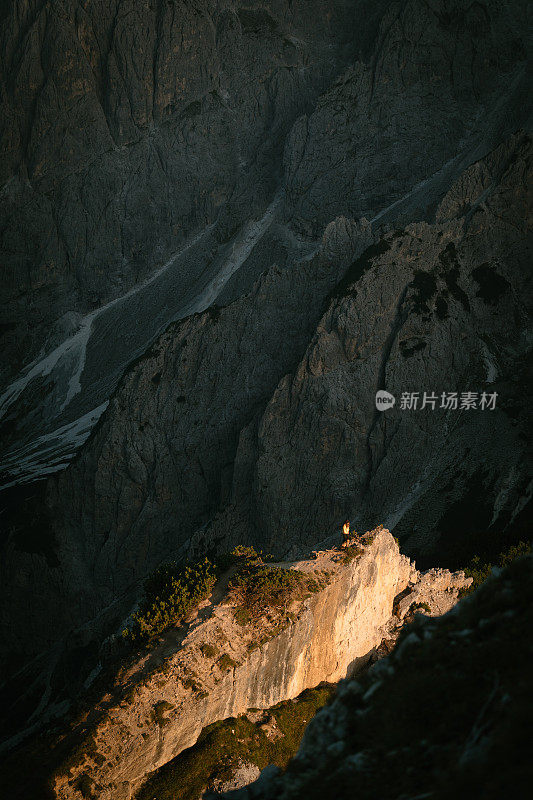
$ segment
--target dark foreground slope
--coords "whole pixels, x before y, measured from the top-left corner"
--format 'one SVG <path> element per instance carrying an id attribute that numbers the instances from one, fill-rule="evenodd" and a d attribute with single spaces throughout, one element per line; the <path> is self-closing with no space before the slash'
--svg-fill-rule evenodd
<path id="1" fill-rule="evenodd" d="M 393 800 L 406 797 L 445 800 L 462 797 L 496 800 L 508 795 L 519 800 L 530 796 L 533 769 L 530 757 L 530 711 L 533 698 L 529 667 L 533 653 L 531 638 L 533 587 L 533 560 L 529 557 L 519 561 L 489 581 L 447 615 L 435 621 L 418 617 L 391 656 L 380 662 L 358 681 L 346 681 L 331 705 L 319 712 L 308 726 L 299 753 L 282 776 L 274 767 L 266 771 L 258 782 L 242 790 L 224 795 L 229 800 L 319 800 L 324 797 Z"/>

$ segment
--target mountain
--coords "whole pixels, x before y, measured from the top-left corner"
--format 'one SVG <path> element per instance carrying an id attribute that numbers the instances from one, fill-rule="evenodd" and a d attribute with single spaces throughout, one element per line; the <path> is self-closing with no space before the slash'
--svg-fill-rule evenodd
<path id="1" fill-rule="evenodd" d="M 62 468 L 98 419 L 126 364 L 142 353 L 170 322 L 211 304 L 260 239 L 269 250 L 240 272 L 239 284 L 249 285 L 274 254 L 301 250 L 291 231 L 279 232 L 270 246 L 264 240 L 274 216 L 276 195 L 283 182 L 283 144 L 296 118 L 312 111 L 317 98 L 361 46 L 369 46 L 376 32 L 379 4 L 360 2 L 362 21 L 358 24 L 354 2 L 284 2 L 256 8 L 233 2 L 169 2 L 165 0 L 114 0 L 103 7 L 100 2 L 17 0 L 2 6 L 0 81 L 3 112 L 1 194 L 3 289 L 2 348 L 6 357 L 0 373 L 3 426 L 3 485 Z M 112 349 L 107 345 L 113 332 L 117 333 Z"/>
<path id="2" fill-rule="evenodd" d="M 531 108 L 527 64 L 529 3 L 519 0 L 274 1 L 270 2 L 135 0 L 13 0 L 0 5 L 0 62 L 2 169 L 0 245 L 3 271 L 2 468 L 1 648 L 7 736 L 67 707 L 105 661 L 108 645 L 135 604 L 143 579 L 164 560 L 225 552 L 246 543 L 287 560 L 334 541 L 346 516 L 360 532 L 383 522 L 400 540 L 402 550 L 425 566 L 461 567 L 483 548 L 496 553 L 525 534 L 530 505 L 529 392 L 530 358 Z M 394 395 L 394 407 L 379 411 L 374 402 L 378 390 Z"/>

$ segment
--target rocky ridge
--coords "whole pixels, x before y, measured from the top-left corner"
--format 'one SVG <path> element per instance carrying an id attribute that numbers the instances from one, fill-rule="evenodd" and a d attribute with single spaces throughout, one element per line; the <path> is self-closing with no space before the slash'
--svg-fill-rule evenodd
<path id="1" fill-rule="evenodd" d="M 314 800 L 325 797 L 397 800 L 402 797 L 428 797 L 443 800 L 461 795 L 497 800 L 507 792 L 518 798 L 527 798 L 531 779 L 528 738 L 528 712 L 533 698 L 527 668 L 532 655 L 531 641 L 522 634 L 531 627 L 533 559 L 527 556 L 503 571 L 499 570 L 478 590 L 441 619 L 431 620 L 421 616 L 405 631 L 396 650 L 358 679 L 342 683 L 332 704 L 318 713 L 306 730 L 300 750 L 283 775 L 274 767 L 266 768 L 257 782 L 236 792 L 223 795 L 228 800 L 290 800 L 304 797 Z"/>
<path id="2" fill-rule="evenodd" d="M 324 681 L 335 682 L 362 667 L 372 656 L 383 639 L 392 636 L 413 604 L 425 604 L 428 614 L 442 614 L 456 603 L 459 590 L 472 582 L 461 573 L 452 574 L 445 570 L 420 574 L 399 549 L 390 533 L 381 527 L 365 536 L 360 554 L 349 561 L 341 550 L 320 553 L 312 560 L 283 565 L 325 580 L 320 591 L 286 609 L 288 615 L 282 632 L 265 614 L 258 625 L 237 623 L 232 606 L 215 596 L 202 604 L 184 631 L 171 629 L 156 648 L 121 669 L 113 684 L 91 711 L 90 718 L 72 726 L 71 735 L 78 739 L 76 749 L 54 776 L 54 791 L 57 798 L 82 798 L 88 790 L 104 800 L 129 800 L 147 775 L 196 742 L 202 728 L 216 720 L 238 715 L 250 708 L 268 708 Z M 393 614 L 394 599 L 400 595 L 401 599 Z"/>

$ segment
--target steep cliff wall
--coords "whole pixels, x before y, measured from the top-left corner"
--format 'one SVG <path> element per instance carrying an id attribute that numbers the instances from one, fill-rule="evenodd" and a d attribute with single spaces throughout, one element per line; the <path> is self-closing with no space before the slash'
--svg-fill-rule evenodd
<path id="1" fill-rule="evenodd" d="M 270 225 L 280 210 L 283 140 L 297 116 L 312 108 L 317 96 L 352 56 L 360 38 L 372 40 L 375 23 L 364 14 L 369 2 L 274 2 L 250 8 L 232 0 L 188 2 L 154 0 L 99 2 L 14 0 L 2 6 L 0 18 L 0 139 L 5 147 L 0 190 L 1 336 L 4 359 L 0 367 L 0 482 L 2 486 L 62 468 L 89 433 L 124 370 L 170 322 L 211 305 L 234 269 L 240 274 L 228 291 L 233 298 L 247 289 L 263 269 L 310 244 Z M 353 26 L 354 5 L 363 17 Z M 118 332 L 110 348 L 109 331 Z"/>
<path id="2" fill-rule="evenodd" d="M 261 626 L 237 623 L 231 606 L 222 601 L 215 605 L 203 604 L 186 632 L 170 632 L 159 647 L 123 671 L 116 684 L 90 714 L 99 718 L 97 724 L 80 725 L 79 757 L 74 755 L 53 779 L 57 798 L 82 798 L 81 785 L 103 800 L 126 800 L 147 774 L 165 763 L 195 742 L 202 728 L 214 721 L 241 713 L 250 707 L 267 708 L 323 681 L 336 682 L 364 663 L 398 619 L 392 615 L 394 598 L 406 589 L 418 603 L 416 588 L 422 578 L 406 557 L 401 555 L 393 538 L 384 528 L 371 533 L 361 555 L 345 564 L 341 551 L 320 554 L 316 560 L 285 565 L 312 574 L 328 574 L 328 586 L 288 610 L 287 628 L 276 634 L 267 618 L 263 618 Z M 460 574 L 453 576 L 446 572 L 429 578 L 424 596 L 428 601 L 434 588 L 437 614 L 454 605 L 458 590 L 469 582 Z M 218 651 L 214 657 L 205 645 Z"/>
<path id="3" fill-rule="evenodd" d="M 277 186 L 284 137 L 297 117 L 307 110 L 369 29 L 365 18 L 353 24 L 353 2 L 270 2 L 257 9 L 231 0 L 200 0 L 190 3 L 161 0 L 120 0 L 80 2 L 76 0 L 15 0 L 3 4 L 0 16 L 0 141 L 2 145 L 0 212 L 2 220 L 2 300 L 6 302 L 2 346 L 9 358 L 1 365 L 0 382 L 37 354 L 46 338 L 51 345 L 77 328 L 79 315 L 120 294 L 157 268 L 189 235 L 220 217 L 219 242 L 263 206 Z"/>
<path id="4" fill-rule="evenodd" d="M 6 602 L 17 607 L 18 629 L 25 630 L 34 653 L 50 644 L 67 629 L 87 621 L 134 586 L 149 570 L 184 546 L 195 530 L 204 526 L 219 509 L 231 501 L 232 466 L 241 431 L 265 405 L 281 377 L 296 366 L 321 315 L 326 297 L 350 262 L 372 241 L 369 226 L 342 220 L 329 228 L 320 253 L 285 270 L 274 267 L 261 277 L 247 295 L 222 310 L 194 315 L 168 329 L 149 352 L 126 374 L 88 448 L 66 472 L 48 486 L 49 525 L 54 531 L 57 559 L 47 557 L 39 547 L 47 530 L 43 520 L 36 524 L 37 553 L 14 536 L 4 544 L 2 572 Z M 226 527 L 223 546 L 226 551 L 247 538 L 247 528 L 238 517 Z M 7 648 L 18 649 L 18 631 L 5 629 Z M 41 601 L 35 605 L 26 603 L 28 584 Z"/>
<path id="5" fill-rule="evenodd" d="M 111 0 L 107 3 L 72 0 L 14 0 L 3 4 L 0 17 L 1 183 L 3 298 L 7 303 L 2 346 L 9 356 L 1 378 L 28 362 L 47 338 L 50 344 L 76 328 L 79 315 L 116 296 L 156 269 L 187 236 L 219 218 L 219 241 L 263 207 L 282 178 L 280 167 L 287 134 L 284 168 L 293 216 L 300 229 L 318 233 L 335 215 L 375 215 L 454 159 L 463 167 L 495 144 L 497 137 L 517 127 L 524 117 L 526 42 L 525 1 L 475 3 L 458 0 L 435 6 L 416 0 L 370 2 L 366 0 L 279 0 L 250 5 L 232 0 L 199 0 L 189 3 L 161 0 Z M 315 110 L 317 95 L 330 88 Z M 427 206 L 422 197 L 410 208 Z"/>
<path id="6" fill-rule="evenodd" d="M 359 680 L 345 682 L 331 705 L 318 713 L 306 730 L 300 751 L 282 776 L 276 768 L 267 768 L 257 782 L 241 790 L 223 795 L 228 800 L 321 800 L 325 798 L 373 800 L 399 800 L 406 797 L 445 800 L 456 797 L 471 797 L 498 800 L 510 793 L 513 797 L 527 798 L 533 775 L 529 745 L 530 711 L 533 695 L 529 672 L 533 650 L 528 632 L 533 622 L 533 558 L 522 559 L 494 577 L 441 620 L 417 619 L 391 656 L 381 661 Z"/>
<path id="7" fill-rule="evenodd" d="M 486 2 L 472 4 L 461 0 L 433 3 L 411 0 L 387 3 L 370 57 L 354 63 L 319 99 L 312 114 L 300 118 L 291 131 L 285 151 L 287 189 L 293 212 L 293 222 L 300 230 L 317 232 L 331 219 L 341 213 L 349 216 L 408 221 L 430 207 L 432 211 L 453 177 L 524 123 L 530 112 L 526 58 L 527 47 L 518 28 L 527 14 L 526 5 L 519 1 L 511 4 Z"/>
<path id="8" fill-rule="evenodd" d="M 529 413 L 523 374 L 530 346 L 525 330 L 531 317 L 532 301 L 530 261 L 532 150 L 530 137 L 519 135 L 467 170 L 441 201 L 434 224 L 416 223 L 388 235 L 356 261 L 335 293 L 297 369 L 280 382 L 264 413 L 236 459 L 235 475 L 239 491 L 251 490 L 255 519 L 260 520 L 265 542 L 274 552 L 287 545 L 316 541 L 316 525 L 326 530 L 333 520 L 348 515 L 358 527 L 369 527 L 378 511 L 412 553 L 455 559 L 468 558 L 464 540 L 467 527 L 479 531 L 490 527 L 503 528 L 517 518 L 529 493 L 530 457 L 526 444 Z M 461 409 L 461 392 L 498 393 L 495 410 Z M 375 409 L 374 394 L 384 388 L 396 397 L 395 407 L 383 412 Z M 458 409 L 444 407 L 442 393 L 457 392 Z M 403 393 L 416 393 L 417 407 L 402 406 Z M 238 469 L 240 460 L 247 464 L 254 458 L 253 470 Z M 424 392 L 436 401 L 424 408 Z M 468 517 L 477 502 L 482 511 Z"/>
<path id="9" fill-rule="evenodd" d="M 171 553 L 220 548 L 247 541 L 294 558 L 332 532 L 340 517 L 350 514 L 361 528 L 371 527 L 382 514 L 413 552 L 450 558 L 459 566 L 473 555 L 472 535 L 511 530 L 527 512 L 529 460 L 527 444 L 528 402 L 524 392 L 524 369 L 529 345 L 526 329 L 531 306 L 528 236 L 530 222 L 527 186 L 531 172 L 530 137 L 520 134 L 465 172 L 443 199 L 437 224 L 418 224 L 389 235 L 361 258 L 361 250 L 372 241 L 368 225 L 341 219 L 329 225 L 317 254 L 286 269 L 271 268 L 247 295 L 215 313 L 198 314 L 170 328 L 151 351 L 125 377 L 97 431 L 73 465 L 47 486 L 50 525 L 38 515 L 19 538 L 16 530 L 4 542 L 2 565 L 2 648 L 23 658 L 63 640 L 62 647 L 79 649 L 83 682 L 98 661 L 99 641 L 116 623 L 139 579 Z M 496 409 L 463 411 L 438 408 L 442 391 L 498 392 Z M 436 409 L 401 410 L 398 405 L 403 391 L 434 392 L 438 398 Z M 386 387 L 398 397 L 394 410 L 376 412 L 374 393 Z M 51 672 L 71 657 L 54 648 L 45 658 Z M 33 695 L 47 697 L 48 674 L 43 680 L 40 667 Z M 61 691 L 72 692 L 72 680 L 60 678 Z M 68 637 L 64 632 L 85 625 L 79 633 Z"/>

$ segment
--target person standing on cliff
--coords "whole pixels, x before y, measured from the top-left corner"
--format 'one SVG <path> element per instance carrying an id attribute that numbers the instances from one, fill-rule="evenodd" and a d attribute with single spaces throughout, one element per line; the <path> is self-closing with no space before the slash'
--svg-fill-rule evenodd
<path id="1" fill-rule="evenodd" d="M 350 538 L 350 524 L 349 520 L 346 520 L 343 525 L 342 529 L 343 539 L 343 546 Z"/>

